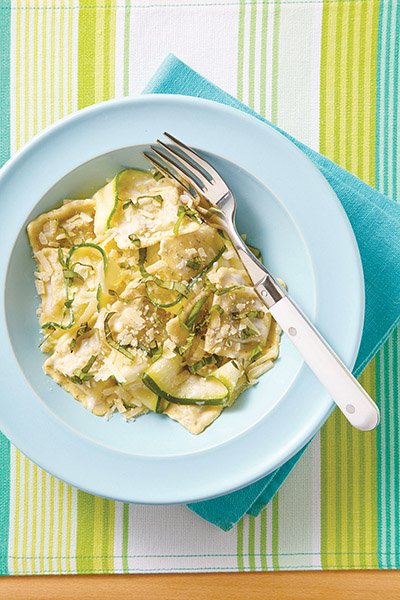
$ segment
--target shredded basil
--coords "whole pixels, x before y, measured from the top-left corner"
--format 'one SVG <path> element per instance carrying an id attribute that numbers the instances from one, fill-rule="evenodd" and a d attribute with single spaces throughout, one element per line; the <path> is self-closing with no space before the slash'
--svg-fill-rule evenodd
<path id="1" fill-rule="evenodd" d="M 72 306 L 75 296 L 72 296 L 74 297 L 67 299 L 69 300 L 66 300 L 64 304 L 65 308 L 70 309 Z"/>
<path id="2" fill-rule="evenodd" d="M 163 351 L 163 343 L 160 344 L 155 340 L 149 344 L 149 348 L 147 352 L 148 356 L 154 360 L 158 359 L 161 355 Z"/>
<path id="3" fill-rule="evenodd" d="M 213 266 L 221 257 L 226 250 L 226 246 L 223 245 L 212 260 L 195 276 L 191 279 L 186 287 L 182 284 L 178 282 L 173 283 L 183 286 L 185 289 L 185 293 L 180 292 L 176 299 L 167 303 L 160 303 L 151 297 L 147 283 L 146 284 L 146 292 L 149 299 L 153 304 L 159 308 L 168 308 L 174 306 L 180 302 L 194 286 Z M 139 249 L 139 267 L 143 276 L 155 278 L 146 272 L 144 267 L 145 253 L 143 253 L 141 258 L 141 250 L 147 250 L 145 249 Z M 178 287 L 174 288 L 178 291 Z"/>
<path id="4" fill-rule="evenodd" d="M 191 332 L 193 333 L 190 333 L 184 344 L 180 346 L 175 348 L 175 352 L 176 352 L 181 356 L 183 356 L 190 348 L 195 338 L 195 332 Z"/>
<path id="5" fill-rule="evenodd" d="M 151 281 L 161 288 L 169 290 L 174 290 L 184 297 L 187 293 L 187 286 L 186 286 L 180 282 L 172 281 L 164 281 L 154 275 L 149 274 L 144 266 L 147 256 L 147 248 L 139 248 L 139 267 L 141 275 L 145 278 L 147 282 Z"/>
<path id="6" fill-rule="evenodd" d="M 62 226 L 60 226 L 60 228 L 63 232 L 65 235 L 67 241 L 72 247 L 73 243 L 73 242 L 67 230 Z"/>
<path id="7" fill-rule="evenodd" d="M 61 323 L 53 322 L 48 322 L 42 325 L 42 329 L 54 330 L 56 329 L 67 330 L 71 328 L 75 323 L 75 317 L 72 308 L 69 309 L 70 321 L 67 325 L 63 325 L 61 320 Z M 63 321 L 65 315 L 65 313 L 62 318 Z"/>
<path id="8" fill-rule="evenodd" d="M 205 295 L 197 300 L 192 309 L 188 317 L 185 322 L 185 325 L 191 330 L 193 326 L 202 307 L 209 297 Z"/>
<path id="9" fill-rule="evenodd" d="M 104 330 L 106 341 L 110 346 L 118 351 L 128 358 L 134 361 L 134 356 L 123 346 L 117 342 L 113 339 L 109 324 L 110 319 L 117 313 L 111 312 L 107 314 L 107 315 L 104 321 Z"/>
<path id="10" fill-rule="evenodd" d="M 45 336 L 43 340 L 39 343 L 38 347 L 41 348 L 41 347 L 53 334 L 55 330 L 54 328 L 49 334 Z"/>
<path id="11" fill-rule="evenodd" d="M 249 356 L 249 359 L 250 363 L 255 361 L 256 360 L 261 356 L 263 351 L 261 346 L 258 345 L 252 350 Z"/>
<path id="12" fill-rule="evenodd" d="M 152 199 L 159 203 L 161 207 L 161 204 L 162 206 L 164 200 L 162 196 L 159 194 L 155 194 L 157 195 L 142 195 L 137 197 L 135 202 L 131 199 L 123 204 L 122 206 L 123 210 L 126 210 L 131 204 L 133 208 L 139 208 L 140 203 L 138 202 L 142 199 L 149 198 L 147 199 Z"/>
<path id="13" fill-rule="evenodd" d="M 201 259 L 198 257 L 194 257 L 196 258 L 188 259 L 186 262 L 186 266 L 195 270 L 198 270 L 200 267 L 202 263 Z"/>
<path id="14" fill-rule="evenodd" d="M 80 384 L 93 378 L 94 374 L 90 373 L 89 372 L 97 358 L 97 355 L 92 355 L 88 362 L 82 369 L 78 369 L 73 372 L 73 376 L 69 378 L 72 382 Z"/>
<path id="15" fill-rule="evenodd" d="M 255 330 L 249 327 L 247 327 L 240 331 L 240 338 L 244 340 L 254 336 L 258 335 L 258 331 Z"/>
<path id="16" fill-rule="evenodd" d="M 72 264 L 73 268 L 76 265 L 80 265 L 80 266 L 88 268 L 92 270 L 94 270 L 94 267 L 92 265 L 80 262 L 81 261 L 78 261 Z"/>
<path id="17" fill-rule="evenodd" d="M 192 365 L 188 366 L 188 370 L 193 374 L 194 374 L 205 366 L 208 365 L 213 364 L 217 364 L 217 356 L 213 355 L 208 357 L 203 357 L 201 360 L 197 362 Z"/>
<path id="18" fill-rule="evenodd" d="M 67 285 L 70 285 L 74 279 L 77 279 L 83 282 L 84 280 L 83 276 L 78 273 L 72 269 L 64 269 L 63 273 L 64 277 L 64 278 L 67 282 Z"/>
<path id="19" fill-rule="evenodd" d="M 67 265 L 68 267 L 71 263 L 71 259 L 74 253 L 81 248 L 91 248 L 95 250 L 101 254 L 103 260 L 104 268 L 105 270 L 107 266 L 107 256 L 103 248 L 96 244 L 91 242 L 85 242 L 83 243 L 74 245 L 69 251 L 67 261 Z"/>
<path id="20" fill-rule="evenodd" d="M 213 266 L 221 257 L 226 250 L 227 249 L 225 245 L 223 245 L 214 257 L 188 284 L 188 289 L 190 289 L 194 286 L 197 281 L 201 279 L 204 275 L 210 271 Z"/>
<path id="21" fill-rule="evenodd" d="M 219 305 L 218 304 L 214 304 L 211 308 L 210 310 L 210 314 L 212 314 L 214 312 L 218 312 L 219 315 L 222 315 L 224 313 L 224 309 Z"/>
<path id="22" fill-rule="evenodd" d="M 141 242 L 140 238 L 134 235 L 135 234 L 132 234 L 128 235 L 129 240 L 136 246 L 139 247 L 141 246 Z"/>
<path id="23" fill-rule="evenodd" d="M 130 200 L 126 202 L 122 205 L 123 210 L 126 210 L 131 204 L 134 208 L 138 207 L 138 203 L 135 203 L 131 200 Z"/>
<path id="24" fill-rule="evenodd" d="M 254 318 L 258 318 L 260 319 L 264 317 L 265 313 L 261 310 L 249 310 L 251 311 L 241 313 L 235 312 L 232 313 L 232 317 L 235 319 Z"/>
<path id="25" fill-rule="evenodd" d="M 187 207 L 183 205 L 179 205 L 177 213 L 177 220 L 174 226 L 173 232 L 176 236 L 179 232 L 179 229 L 183 219 L 185 216 L 194 221 L 198 223 L 203 223 L 198 213 L 194 210 Z"/>
<path id="26" fill-rule="evenodd" d="M 78 339 L 91 330 L 87 322 L 83 324 L 78 328 L 75 338 L 71 341 L 70 347 L 71 351 L 76 348 L 78 341 Z"/>
<path id="27" fill-rule="evenodd" d="M 215 289 L 215 294 L 218 296 L 224 295 L 227 293 L 241 289 L 242 289 L 245 287 L 241 285 L 234 285 L 232 286 L 231 286 L 219 289 Z"/>

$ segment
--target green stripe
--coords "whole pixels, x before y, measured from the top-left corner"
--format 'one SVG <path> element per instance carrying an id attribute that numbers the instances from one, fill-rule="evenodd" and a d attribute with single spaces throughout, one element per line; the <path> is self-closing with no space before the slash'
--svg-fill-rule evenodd
<path id="1" fill-rule="evenodd" d="M 394 539 L 398 545 L 400 534 L 400 522 L 399 518 L 400 506 L 399 479 L 400 475 L 399 438 L 399 398 L 400 394 L 399 381 L 399 370 L 400 366 L 399 362 L 399 345 L 398 340 L 400 332 L 400 328 L 391 336 L 392 354 L 392 363 L 390 366 L 390 371 L 392 376 L 391 387 L 391 397 L 392 401 L 395 406 L 395 414 L 396 436 L 397 443 L 395 449 L 395 466 L 396 488 L 396 496 L 394 504 L 395 521 L 395 532 Z M 400 558 L 398 550 L 396 553 L 396 568 L 400 568 Z"/>
<path id="2" fill-rule="evenodd" d="M 274 570 L 279 570 L 279 492 L 272 498 L 272 565 Z"/>
<path id="3" fill-rule="evenodd" d="M 11 12 L 9 6 L 4 6 L 1 12 L 0 25 L 0 95 L 1 99 L 0 108 L 0 166 L 4 164 L 8 159 L 10 155 L 10 22 Z M 0 505 L 0 575 L 8 575 L 8 558 L 9 516 L 10 470 L 10 444 L 6 437 L 0 433 L 0 496 L 1 500 Z"/>
<path id="4" fill-rule="evenodd" d="M 244 556 L 243 552 L 244 544 L 244 524 L 245 516 L 237 524 L 236 530 L 237 532 L 237 545 L 236 549 L 237 557 L 237 565 L 238 571 L 244 571 Z"/>
<path id="5" fill-rule="evenodd" d="M 320 151 L 369 183 L 374 183 L 374 171 L 371 167 L 375 160 L 375 111 L 378 3 L 374 0 L 368 3 L 324 3 L 322 25 L 320 95 L 321 108 Z M 376 565 L 377 545 L 377 510 L 376 433 L 366 434 L 352 430 L 342 415 L 336 412 L 321 432 L 321 499 L 321 541 L 322 567 L 329 568 L 369 567 Z M 363 381 L 373 396 L 375 386 L 374 366 L 370 366 L 366 370 Z"/>
<path id="6" fill-rule="evenodd" d="M 266 115 L 266 85 L 267 63 L 267 53 L 268 19 L 268 3 L 264 2 L 262 6 L 261 40 L 260 74 L 260 114 L 265 117 Z"/>
<path id="7" fill-rule="evenodd" d="M 79 12 L 78 38 L 78 104 L 79 108 L 113 97 L 115 92 L 115 56 L 116 10 L 114 0 L 105 0 L 94 9 L 88 7 L 86 3 L 81 0 Z M 78 509 L 77 546 L 77 572 L 112 572 L 114 568 L 114 559 L 115 502 L 106 500 L 78 491 L 77 498 Z"/>
<path id="8" fill-rule="evenodd" d="M 249 516 L 248 521 L 248 546 L 249 568 L 250 571 L 256 571 L 255 555 L 256 551 L 255 546 L 255 519 L 253 516 Z"/>
<path id="9" fill-rule="evenodd" d="M 128 563 L 128 550 L 129 528 L 129 504 L 123 504 L 123 509 L 122 532 L 122 564 L 123 570 L 126 574 L 129 568 Z"/>
<path id="10" fill-rule="evenodd" d="M 76 561 L 76 568 L 78 573 L 89 573 L 93 571 L 94 535 L 95 521 L 94 523 L 95 503 L 95 498 L 96 497 L 79 490 L 77 492 L 77 522 Z"/>
<path id="11" fill-rule="evenodd" d="M 400 6 L 396 3 L 396 15 L 395 36 L 394 57 L 393 80 L 393 133 L 392 150 L 394 159 L 392 163 L 392 194 L 394 199 L 400 199 L 397 179 L 398 163 L 398 138 L 399 134 L 398 127 L 399 103 L 400 102 L 399 93 L 399 71 L 400 67 L 399 62 L 400 54 L 399 50 L 400 40 Z"/>
<path id="12" fill-rule="evenodd" d="M 266 558 L 267 552 L 267 510 L 265 507 L 260 514 L 259 518 L 260 522 L 260 554 L 261 566 L 262 570 L 267 570 L 267 562 Z"/>
<path id="13" fill-rule="evenodd" d="M 78 31 L 78 109 L 95 103 L 95 57 L 96 35 L 96 10 L 86 8 L 82 8 L 87 4 L 86 0 L 80 0 L 79 20 Z"/>
<path id="14" fill-rule="evenodd" d="M 399 469 L 400 465 L 399 426 L 399 377 L 398 340 L 399 330 L 397 330 L 378 354 L 376 362 L 377 397 L 381 407 L 382 419 L 378 434 L 378 464 L 379 480 L 378 509 L 379 567 L 384 568 L 399 568 L 400 559 L 398 555 L 400 496 Z M 394 198 L 398 197 L 397 169 L 398 127 L 398 75 L 400 20 L 400 9 L 397 2 L 381 2 L 379 15 L 377 87 L 376 109 L 377 113 L 376 126 L 376 184 L 378 189 Z"/>
<path id="15" fill-rule="evenodd" d="M 96 10 L 84 8 L 86 4 L 85 0 L 80 0 L 78 31 L 78 108 L 82 108 L 95 102 L 96 42 L 97 33 L 96 26 Z M 82 491 L 77 490 L 77 513 L 76 568 L 78 573 L 92 572 L 94 567 L 93 559 L 94 545 L 94 531 L 95 497 Z"/>

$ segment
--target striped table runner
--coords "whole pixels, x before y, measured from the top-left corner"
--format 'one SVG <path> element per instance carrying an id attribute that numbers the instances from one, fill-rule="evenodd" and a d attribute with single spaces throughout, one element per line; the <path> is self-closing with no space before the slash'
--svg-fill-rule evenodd
<path id="1" fill-rule="evenodd" d="M 67 114 L 101 100 L 139 93 L 169 51 L 308 145 L 321 152 L 395 200 L 399 194 L 399 98 L 400 4 L 395 0 L 219 0 L 64 0 L 60 1 L 0 0 L 0 161 L 4 161 L 40 130 Z M 184 507 L 145 507 L 112 502 L 83 493 L 48 475 L 18 452 L 4 437 L 0 437 L 0 573 L 9 574 L 267 570 L 272 569 L 322 569 L 396 568 L 400 566 L 399 442 L 399 335 L 396 331 L 367 368 L 361 381 L 382 408 L 382 424 L 376 432 L 360 435 L 336 412 L 309 448 L 280 491 L 258 517 L 246 517 L 227 534 L 196 517 Z"/>

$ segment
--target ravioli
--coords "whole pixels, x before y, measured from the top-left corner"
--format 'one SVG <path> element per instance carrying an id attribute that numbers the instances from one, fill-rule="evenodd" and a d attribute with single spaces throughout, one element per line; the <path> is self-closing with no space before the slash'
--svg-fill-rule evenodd
<path id="1" fill-rule="evenodd" d="M 43 365 L 44 371 L 93 414 L 109 418 L 116 411 L 129 421 L 149 412 L 163 413 L 194 434 L 199 434 L 233 403 L 245 388 L 256 383 L 259 377 L 272 366 L 279 354 L 280 330 L 252 288 L 249 278 L 232 245 L 220 232 L 208 225 L 195 200 L 175 182 L 153 172 L 124 169 L 97 191 L 91 199 L 65 200 L 61 206 L 40 215 L 28 225 L 27 231 L 37 265 L 35 276 L 40 303 L 38 315 L 43 338 L 40 348 L 48 355 Z"/>

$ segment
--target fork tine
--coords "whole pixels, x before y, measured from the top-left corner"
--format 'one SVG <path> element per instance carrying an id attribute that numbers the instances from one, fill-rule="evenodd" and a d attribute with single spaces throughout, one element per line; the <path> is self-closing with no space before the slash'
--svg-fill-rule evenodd
<path id="1" fill-rule="evenodd" d="M 171 134 L 167 132 L 164 132 L 164 136 L 171 140 L 179 149 L 187 154 L 195 164 L 196 163 L 201 166 L 205 173 L 209 175 L 211 182 L 214 178 L 215 181 L 220 181 L 221 177 L 214 168 L 197 153 L 191 148 Z"/>
<path id="2" fill-rule="evenodd" d="M 204 174 L 200 169 L 197 164 L 193 164 L 192 162 L 188 160 L 186 156 L 183 156 L 177 152 L 174 148 L 169 146 L 162 141 L 157 138 L 157 143 L 161 145 L 162 147 L 168 154 L 173 156 L 175 160 L 180 161 L 184 166 L 191 174 L 198 179 L 205 189 L 211 182 Z"/>
<path id="3" fill-rule="evenodd" d="M 173 179 L 180 185 L 189 193 L 193 196 L 193 192 L 192 191 L 185 181 L 183 181 L 179 178 L 173 173 L 168 170 L 157 160 L 147 152 L 142 152 L 146 158 L 154 167 L 165 175 L 165 176 Z"/>
<path id="4" fill-rule="evenodd" d="M 198 180 L 194 179 L 195 175 L 190 171 L 193 176 L 193 178 L 188 175 L 182 168 L 181 164 L 177 163 L 173 158 L 166 156 L 161 152 L 155 146 L 151 146 L 152 151 L 165 162 L 168 166 L 173 168 L 187 184 L 191 185 L 200 195 L 203 195 L 205 190 L 204 186 L 199 185 Z"/>

